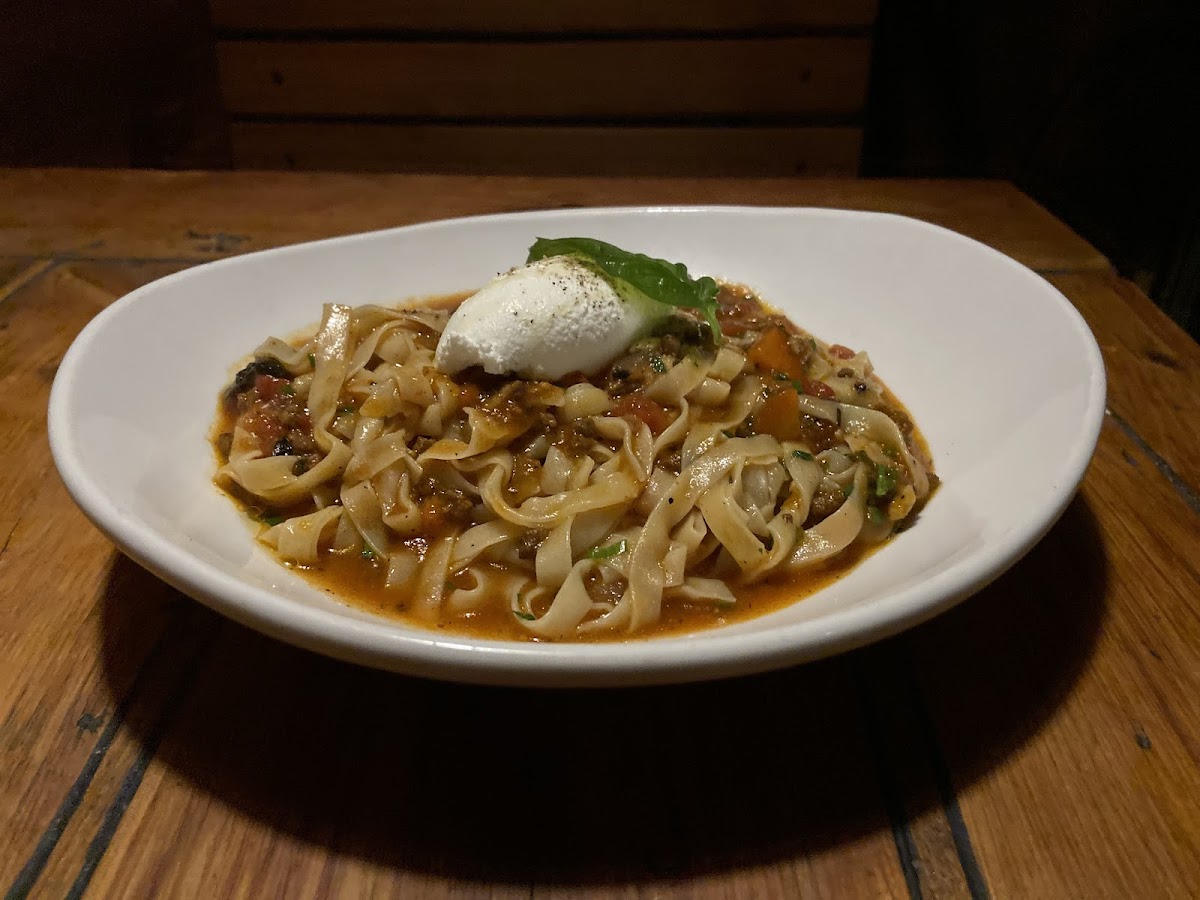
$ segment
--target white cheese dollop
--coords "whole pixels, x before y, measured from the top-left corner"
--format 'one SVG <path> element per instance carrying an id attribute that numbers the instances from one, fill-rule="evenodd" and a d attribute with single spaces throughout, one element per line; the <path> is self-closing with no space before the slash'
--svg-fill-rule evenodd
<path id="1" fill-rule="evenodd" d="M 435 352 L 435 366 L 449 375 L 476 364 L 490 374 L 511 374 L 532 379 L 555 380 L 573 371 L 593 375 L 622 353 L 655 316 L 650 303 L 622 298 L 606 278 L 572 256 L 559 256 L 542 259 L 499 276 L 462 303 L 448 321 Z"/>

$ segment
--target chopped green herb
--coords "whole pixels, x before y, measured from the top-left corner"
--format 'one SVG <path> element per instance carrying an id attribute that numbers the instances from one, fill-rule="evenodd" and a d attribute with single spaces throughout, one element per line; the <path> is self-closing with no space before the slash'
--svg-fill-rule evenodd
<path id="1" fill-rule="evenodd" d="M 886 523 L 887 519 L 886 515 L 878 508 L 874 506 L 867 506 L 867 518 L 872 524 L 881 525 Z"/>
<path id="2" fill-rule="evenodd" d="M 855 484 L 851 483 L 844 487 L 843 490 L 844 497 L 848 499 L 852 494 L 854 489 L 854 485 Z"/>
<path id="3" fill-rule="evenodd" d="M 314 353 L 308 353 L 308 359 L 312 367 L 315 368 L 316 362 L 316 358 Z"/>
<path id="4" fill-rule="evenodd" d="M 514 609 L 513 612 L 514 616 L 525 621 L 535 621 L 537 617 L 532 614 L 523 612 L 523 611 Z"/>
<path id="5" fill-rule="evenodd" d="M 606 546 L 593 548 L 587 552 L 586 556 L 591 559 L 604 559 L 619 555 L 625 551 L 626 547 L 626 541 L 622 539 Z"/>
<path id="6" fill-rule="evenodd" d="M 877 497 L 882 497 L 886 496 L 893 491 L 896 485 L 896 479 L 894 471 L 890 467 L 880 464 L 877 467 L 877 476 L 876 480 L 875 493 Z"/>
<path id="7" fill-rule="evenodd" d="M 718 286 L 712 278 L 705 276 L 693 280 L 684 265 L 630 252 L 596 239 L 567 237 L 555 239 L 538 238 L 530 248 L 527 263 L 559 255 L 575 256 L 596 267 L 613 281 L 619 293 L 637 295 L 666 306 L 693 308 L 700 311 L 710 326 L 715 340 L 721 340 L 720 327 L 716 317 Z"/>
<path id="8" fill-rule="evenodd" d="M 650 365 L 652 370 L 656 373 L 661 374 L 667 372 L 667 367 L 663 358 L 653 354 L 650 358 Z"/>
<path id="9" fill-rule="evenodd" d="M 265 514 L 261 517 L 261 521 L 272 527 L 280 524 L 286 520 L 286 517 L 279 515 L 269 515 Z"/>
<path id="10" fill-rule="evenodd" d="M 790 377 L 785 373 L 780 371 L 775 371 L 774 376 L 775 379 L 781 381 L 791 381 Z"/>
<path id="11" fill-rule="evenodd" d="M 799 459 L 809 461 L 813 461 L 815 458 L 812 453 L 802 450 L 793 451 L 793 456 Z"/>
<path id="12" fill-rule="evenodd" d="M 373 550 L 369 547 L 364 547 L 361 552 L 362 558 L 369 560 L 373 560 L 377 557 Z"/>
<path id="13" fill-rule="evenodd" d="M 281 388 L 281 393 L 286 396 L 292 396 L 295 394 L 295 390 L 292 384 L 290 383 Z"/>
<path id="14" fill-rule="evenodd" d="M 303 457 L 299 457 L 293 465 L 292 470 L 293 474 L 297 477 L 304 474 L 308 470 L 309 466 L 308 461 Z"/>

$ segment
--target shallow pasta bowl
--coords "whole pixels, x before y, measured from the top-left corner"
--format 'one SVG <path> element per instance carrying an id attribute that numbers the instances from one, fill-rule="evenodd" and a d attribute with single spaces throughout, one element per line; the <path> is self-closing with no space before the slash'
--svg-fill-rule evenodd
<path id="1" fill-rule="evenodd" d="M 449 220 L 287 247 L 197 266 L 136 290 L 102 312 L 79 335 L 59 369 L 50 401 L 49 424 L 54 459 L 72 496 L 89 518 L 132 558 L 177 588 L 237 621 L 294 644 L 350 661 L 409 674 L 483 683 L 553 686 L 668 683 L 736 675 L 800 663 L 866 644 L 929 618 L 984 586 L 1020 558 L 1054 523 L 1072 496 L 1094 450 L 1104 410 L 1104 373 L 1098 346 L 1081 318 L 1060 293 L 1031 271 L 980 243 L 926 223 L 893 215 L 818 209 L 671 207 L 540 212 Z M 928 441 L 943 484 L 914 525 L 831 586 L 773 614 L 696 634 L 601 644 L 525 643 L 475 639 L 409 626 L 343 603 L 278 564 L 255 540 L 244 515 L 212 483 L 215 463 L 207 438 L 218 396 L 235 364 L 267 335 L 286 335 L 318 319 L 322 303 L 396 303 L 409 298 L 470 290 L 522 260 L 536 236 L 587 236 L 687 264 L 691 271 L 746 284 L 821 339 L 868 350 L 880 374 L 906 405 Z"/>

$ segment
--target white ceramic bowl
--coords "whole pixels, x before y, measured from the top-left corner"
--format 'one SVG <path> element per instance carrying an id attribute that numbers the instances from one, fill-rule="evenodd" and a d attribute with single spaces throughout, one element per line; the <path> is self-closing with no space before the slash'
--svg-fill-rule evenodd
<path id="1" fill-rule="evenodd" d="M 552 211 L 444 221 L 276 249 L 198 266 L 136 290 L 102 312 L 82 331 L 59 368 L 49 407 L 50 438 L 58 469 L 79 507 L 128 555 L 185 593 L 244 624 L 294 644 L 354 662 L 424 676 L 485 683 L 556 686 L 648 684 L 714 678 L 797 664 L 871 642 L 929 618 L 985 585 L 1020 558 L 1051 527 L 1072 496 L 1095 448 L 1104 408 L 1105 380 L 1099 349 L 1085 323 L 1059 292 L 1026 268 L 980 243 L 920 221 L 891 215 L 816 209 L 700 207 Z M 589 236 L 688 265 L 690 270 L 748 284 L 800 325 L 826 340 L 868 350 L 880 374 L 907 406 L 929 442 L 943 484 L 915 526 L 826 590 L 774 614 L 696 635 L 605 644 L 529 644 L 471 639 L 407 626 L 340 603 L 276 563 L 254 540 L 243 514 L 210 483 L 215 466 L 206 436 L 231 365 L 269 335 L 289 334 L 318 319 L 322 302 L 379 303 L 472 289 L 523 259 L 537 236 Z"/>

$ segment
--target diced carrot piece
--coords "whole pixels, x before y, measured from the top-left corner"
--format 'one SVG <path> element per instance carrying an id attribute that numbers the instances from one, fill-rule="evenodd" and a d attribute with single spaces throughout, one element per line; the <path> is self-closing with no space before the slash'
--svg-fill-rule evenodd
<path id="1" fill-rule="evenodd" d="M 801 428 L 798 393 L 789 387 L 769 395 L 754 415 L 754 430 L 759 433 L 769 434 L 780 440 L 795 440 L 801 438 Z"/>
<path id="2" fill-rule="evenodd" d="M 783 373 L 793 380 L 804 377 L 803 359 L 791 349 L 788 333 L 782 327 L 772 326 L 766 330 L 750 348 L 747 355 L 749 361 L 764 373 Z"/>
<path id="3" fill-rule="evenodd" d="M 630 416 L 638 419 L 645 423 L 655 435 L 659 434 L 669 426 L 670 418 L 665 408 L 640 392 L 635 391 L 620 398 L 612 407 L 611 414 L 619 417 Z"/>

